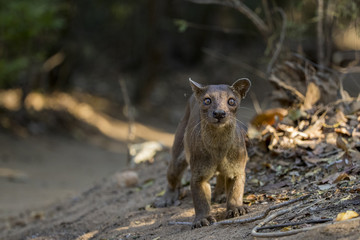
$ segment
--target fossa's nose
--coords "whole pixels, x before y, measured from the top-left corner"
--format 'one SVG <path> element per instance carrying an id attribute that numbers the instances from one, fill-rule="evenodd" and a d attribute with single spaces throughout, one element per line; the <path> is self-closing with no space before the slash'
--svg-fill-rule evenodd
<path id="1" fill-rule="evenodd" d="M 225 118 L 226 114 L 227 113 L 223 110 L 215 110 L 213 113 L 213 117 L 217 119 L 220 119 Z"/>

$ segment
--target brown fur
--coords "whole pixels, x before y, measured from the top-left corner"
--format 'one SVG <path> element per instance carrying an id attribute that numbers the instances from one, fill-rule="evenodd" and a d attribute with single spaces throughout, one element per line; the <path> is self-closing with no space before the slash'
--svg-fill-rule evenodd
<path id="1" fill-rule="evenodd" d="M 164 196 L 156 200 L 154 204 L 157 207 L 162 207 L 179 204 L 178 199 L 181 186 L 181 178 L 188 164 L 190 164 L 191 172 L 191 189 L 196 216 L 192 227 L 198 227 L 210 225 L 216 221 L 214 217 L 210 215 L 211 195 L 211 189 L 208 182 L 218 171 L 217 182 L 214 192 L 214 199 L 220 199 L 223 193 L 226 193 L 227 203 L 227 217 L 229 218 L 238 216 L 247 213 L 248 209 L 243 206 L 243 198 L 245 179 L 245 168 L 247 160 L 247 152 L 241 128 L 236 117 L 236 113 L 242 98 L 244 98 L 250 86 L 250 81 L 247 79 L 240 79 L 231 86 L 227 85 L 215 85 L 203 86 L 191 80 L 190 81 L 193 93 L 187 105 L 185 114 L 176 131 L 174 143 L 172 150 L 172 159 L 169 165 L 167 174 L 168 184 L 167 190 Z"/>

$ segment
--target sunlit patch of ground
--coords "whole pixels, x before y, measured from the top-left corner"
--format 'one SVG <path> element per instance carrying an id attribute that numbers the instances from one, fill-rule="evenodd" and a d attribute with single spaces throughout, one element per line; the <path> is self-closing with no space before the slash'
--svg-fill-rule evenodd
<path id="1" fill-rule="evenodd" d="M 120 141 L 127 141 L 128 137 L 128 123 L 110 116 L 102 111 L 92 103 L 84 102 L 80 101 L 71 95 L 67 93 L 60 92 L 49 95 L 34 92 L 29 94 L 25 100 L 25 108 L 29 111 L 40 112 L 44 110 L 65 111 L 78 120 L 90 125 L 94 127 L 107 137 Z M 148 140 L 154 140 L 162 142 L 166 146 L 171 146 L 173 139 L 173 135 L 162 130 L 147 126 L 139 123 L 135 123 L 135 136 L 137 139 Z M 4 91 L 0 91 L 0 107 L 4 108 L 10 111 L 15 111 L 20 109 L 20 100 L 22 94 L 20 90 L 8 90 Z M 105 100 L 102 100 L 103 105 Z"/>

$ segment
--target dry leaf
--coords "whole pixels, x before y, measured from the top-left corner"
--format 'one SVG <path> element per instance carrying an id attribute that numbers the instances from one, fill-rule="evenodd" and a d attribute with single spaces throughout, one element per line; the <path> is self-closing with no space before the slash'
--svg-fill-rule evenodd
<path id="1" fill-rule="evenodd" d="M 154 179 L 150 178 L 150 179 L 145 180 L 141 187 L 144 188 L 150 187 L 150 186 L 154 184 Z"/>
<path id="2" fill-rule="evenodd" d="M 351 111 L 354 113 L 358 112 L 360 109 L 360 101 L 355 101 L 351 106 Z M 360 94 L 359 95 L 360 97 Z"/>
<path id="3" fill-rule="evenodd" d="M 336 145 L 336 139 L 338 135 L 334 132 L 332 133 L 330 133 L 326 134 L 325 139 L 326 143 L 330 145 Z"/>
<path id="4" fill-rule="evenodd" d="M 315 83 L 312 82 L 311 81 L 307 87 L 307 89 L 303 106 L 302 105 L 302 110 L 308 110 L 312 108 L 313 108 L 314 104 L 320 99 L 320 95 L 321 95 L 319 88 Z"/>
<path id="5" fill-rule="evenodd" d="M 326 144 L 322 142 L 318 144 L 317 145 L 313 151 L 314 156 L 315 155 L 319 155 L 323 153 L 324 153 L 324 152 L 326 145 Z"/>
<path id="6" fill-rule="evenodd" d="M 342 149 L 343 151 L 348 152 L 348 149 L 349 151 L 347 144 L 348 146 L 348 144 L 347 140 L 340 136 L 338 136 L 336 140 L 336 146 Z"/>
<path id="7" fill-rule="evenodd" d="M 333 155 L 324 158 L 314 157 L 303 156 L 302 159 L 305 161 L 309 162 L 313 164 L 317 164 L 321 162 L 328 162 L 330 164 L 342 158 L 345 153 L 346 152 L 340 152 L 340 153 Z"/>
<path id="8" fill-rule="evenodd" d="M 250 124 L 258 129 L 267 125 L 273 125 L 277 122 L 281 121 L 287 114 L 288 112 L 286 109 L 282 108 L 276 108 L 272 109 L 269 109 L 257 115 L 251 120 Z"/>
<path id="9" fill-rule="evenodd" d="M 337 183 L 345 179 L 350 179 L 349 175 L 345 172 L 337 172 L 335 173 L 330 175 L 326 177 L 321 180 L 321 183 L 328 183 L 332 184 Z"/>
<path id="10" fill-rule="evenodd" d="M 263 186 L 264 184 L 264 183 L 257 179 L 251 179 L 249 182 L 252 184 L 259 186 Z"/>
<path id="11" fill-rule="evenodd" d="M 253 201 L 257 200 L 257 196 L 255 194 L 252 194 L 248 195 L 244 198 L 249 201 Z"/>
<path id="12" fill-rule="evenodd" d="M 338 214 L 336 218 L 336 221 L 342 221 L 354 218 L 359 216 L 359 214 L 358 213 L 354 211 L 349 210 L 345 212 L 343 212 Z"/>
<path id="13" fill-rule="evenodd" d="M 145 206 L 145 210 L 148 211 L 153 211 L 157 210 L 150 205 L 152 204 L 149 204 Z"/>
<path id="14" fill-rule="evenodd" d="M 316 122 L 304 131 L 304 133 L 308 135 L 310 139 L 311 138 L 318 138 L 322 136 L 323 134 L 322 128 L 324 123 L 325 123 L 325 119 L 323 118 L 319 118 Z"/>
<path id="15" fill-rule="evenodd" d="M 338 123 L 342 126 L 346 125 L 347 119 L 344 113 L 343 112 L 343 111 L 338 110 L 336 113 L 334 121 L 337 123 Z"/>
<path id="16" fill-rule="evenodd" d="M 341 128 L 336 128 L 333 130 L 337 133 L 339 133 L 349 136 L 351 136 L 351 134 L 349 130 L 344 127 L 339 127 Z"/>
<path id="17" fill-rule="evenodd" d="M 322 169 L 321 167 L 318 167 L 312 170 L 307 172 L 305 175 L 306 179 L 308 177 L 311 177 L 317 175 L 320 171 L 321 173 Z"/>
<path id="18" fill-rule="evenodd" d="M 262 135 L 260 131 L 255 127 L 251 125 L 250 125 L 248 129 L 247 136 L 248 134 L 249 139 L 261 139 Z"/>
<path id="19" fill-rule="evenodd" d="M 332 183 L 337 183 L 341 181 L 346 179 L 349 180 L 350 180 L 350 179 L 349 175 L 345 172 L 343 172 L 340 174 L 339 175 Z"/>
<path id="20" fill-rule="evenodd" d="M 155 195 L 157 196 L 155 197 L 160 197 L 164 195 L 165 194 L 165 190 L 163 190 Z"/>
<path id="21" fill-rule="evenodd" d="M 318 185 L 318 188 L 322 191 L 328 190 L 329 189 L 333 187 L 335 185 L 329 184 L 325 184 L 323 185 Z"/>
<path id="22" fill-rule="evenodd" d="M 292 230 L 291 226 L 287 226 L 289 227 L 285 227 L 280 230 L 282 232 L 286 232 Z"/>
<path id="23" fill-rule="evenodd" d="M 300 109 L 293 109 L 288 112 L 288 116 L 291 120 L 295 121 L 301 118 L 302 117 L 303 117 L 307 116 L 306 112 L 305 112 Z"/>

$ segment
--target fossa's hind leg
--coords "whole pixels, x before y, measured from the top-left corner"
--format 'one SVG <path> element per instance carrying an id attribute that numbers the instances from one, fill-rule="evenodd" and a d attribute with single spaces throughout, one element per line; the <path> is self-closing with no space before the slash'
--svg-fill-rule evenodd
<path id="1" fill-rule="evenodd" d="M 181 182 L 182 176 L 187 167 L 187 163 L 184 155 L 180 155 L 178 159 L 172 159 L 168 168 L 167 175 L 168 185 L 165 194 L 161 197 L 156 199 L 154 203 L 155 208 L 156 207 L 164 207 L 176 205 L 180 205 L 179 199 L 178 201 L 181 189 Z"/>
<path id="2" fill-rule="evenodd" d="M 184 136 L 190 112 L 189 106 L 187 106 L 185 114 L 178 127 L 175 134 L 175 138 L 174 143 L 172 149 L 172 158 L 170 162 L 168 167 L 167 174 L 168 185 L 164 196 L 156 199 L 153 205 L 156 207 L 165 207 L 175 205 L 179 205 L 180 203 L 178 199 L 180 194 L 181 186 L 181 182 L 182 176 L 188 165 L 185 154 L 184 149 Z"/>

